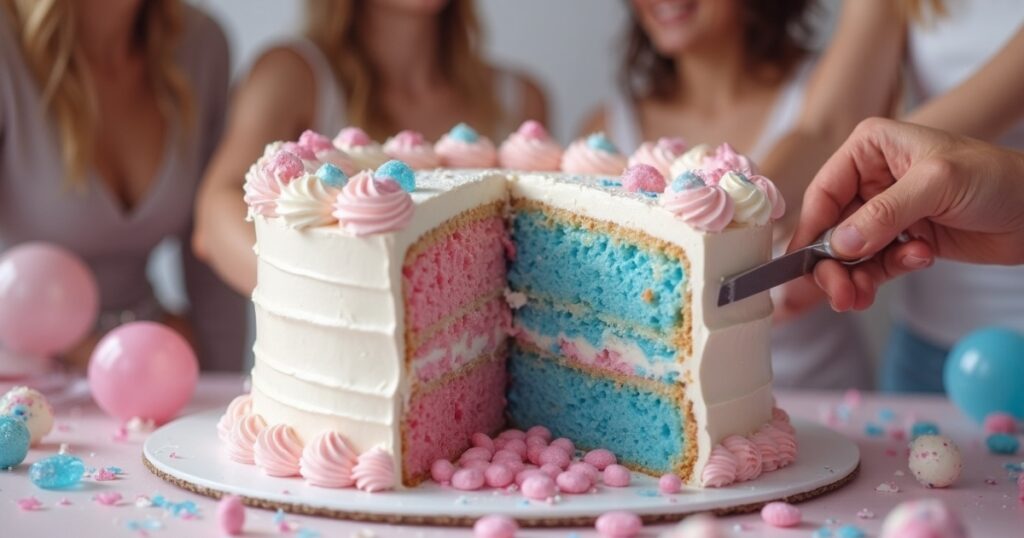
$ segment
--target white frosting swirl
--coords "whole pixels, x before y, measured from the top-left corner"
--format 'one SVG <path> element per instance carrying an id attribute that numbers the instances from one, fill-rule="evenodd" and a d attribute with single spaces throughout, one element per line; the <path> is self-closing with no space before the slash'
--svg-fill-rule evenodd
<path id="1" fill-rule="evenodd" d="M 724 174 L 718 184 L 734 200 L 734 222 L 759 226 L 769 223 L 772 213 L 772 207 L 764 192 L 738 172 L 731 171 Z"/>
<path id="2" fill-rule="evenodd" d="M 712 147 L 706 144 L 699 144 L 694 146 L 673 161 L 670 167 L 671 177 L 669 181 L 689 170 L 698 170 L 703 168 L 706 161 L 712 156 L 714 151 Z"/>
<path id="3" fill-rule="evenodd" d="M 277 203 L 276 209 L 277 215 L 283 219 L 287 226 L 297 229 L 327 225 L 337 221 L 332 214 L 334 202 L 341 190 L 326 186 L 317 176 L 307 173 L 289 183 L 282 188 Z"/>

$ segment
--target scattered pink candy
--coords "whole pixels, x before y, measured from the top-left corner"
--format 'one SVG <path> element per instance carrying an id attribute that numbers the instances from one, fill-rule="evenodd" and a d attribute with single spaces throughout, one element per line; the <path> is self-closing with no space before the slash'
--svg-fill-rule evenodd
<path id="1" fill-rule="evenodd" d="M 533 444 L 535 445 L 529 445 L 527 449 L 526 459 L 531 463 L 538 465 L 541 463 L 540 456 L 543 451 L 549 447 L 546 444 L 542 445 Z M 536 438 L 527 438 L 530 439 L 538 439 Z"/>
<path id="2" fill-rule="evenodd" d="M 97 471 L 93 474 L 93 479 L 97 481 L 108 481 L 116 479 L 116 475 L 106 468 L 102 468 Z"/>
<path id="3" fill-rule="evenodd" d="M 240 497 L 232 495 L 224 495 L 218 503 L 217 512 L 218 523 L 221 530 L 222 534 L 233 536 L 241 534 L 243 530 L 245 519 L 245 510 Z"/>
<path id="4" fill-rule="evenodd" d="M 562 448 L 553 445 L 544 449 L 540 454 L 538 459 L 541 464 L 553 464 L 563 469 L 567 467 L 571 461 L 570 455 Z"/>
<path id="5" fill-rule="evenodd" d="M 677 475 L 671 474 L 664 474 L 659 479 L 659 491 L 664 494 L 674 494 L 681 491 L 682 483 L 681 479 Z"/>
<path id="6" fill-rule="evenodd" d="M 617 463 L 616 456 L 610 451 L 606 449 L 596 449 L 587 452 L 583 458 L 583 461 L 592 465 L 599 470 L 603 471 L 607 466 Z"/>
<path id="7" fill-rule="evenodd" d="M 529 477 L 524 480 L 521 486 L 522 493 L 527 498 L 535 500 L 544 500 L 553 497 L 556 493 L 556 485 L 554 480 L 545 474 L 541 473 Z"/>
<path id="8" fill-rule="evenodd" d="M 761 511 L 761 516 L 764 522 L 775 527 L 793 527 L 801 524 L 802 516 L 800 510 L 793 505 L 783 502 L 772 502 L 765 505 Z"/>
<path id="9" fill-rule="evenodd" d="M 589 476 L 583 472 L 579 471 L 565 471 L 557 475 L 556 480 L 556 484 L 560 490 L 569 493 L 574 493 L 578 494 L 587 492 L 593 485 Z"/>
<path id="10" fill-rule="evenodd" d="M 498 515 L 491 515 L 480 518 L 476 521 L 473 527 L 475 538 L 513 538 L 518 528 L 518 524 L 512 519 L 506 516 Z"/>
<path id="11" fill-rule="evenodd" d="M 476 433 L 471 436 L 471 444 L 475 447 L 479 447 L 488 449 L 492 454 L 495 452 L 494 440 L 487 435 L 483 433 Z"/>
<path id="12" fill-rule="evenodd" d="M 1012 415 L 1001 412 L 994 412 L 986 416 L 983 424 L 984 430 L 986 434 L 1002 433 L 1011 435 L 1016 433 L 1016 420 Z"/>
<path id="13" fill-rule="evenodd" d="M 517 473 L 515 479 L 516 484 L 521 487 L 528 478 L 535 476 L 543 476 L 547 477 L 547 474 L 535 467 L 530 467 L 532 468 L 527 468 Z"/>
<path id="14" fill-rule="evenodd" d="M 509 461 L 523 462 L 523 458 L 517 453 L 511 450 L 501 449 L 496 452 L 492 458 L 492 462 L 497 463 L 503 463 Z"/>
<path id="15" fill-rule="evenodd" d="M 93 496 L 93 500 L 99 504 L 107 506 L 114 506 L 122 500 L 122 495 L 117 492 L 101 492 Z"/>
<path id="16" fill-rule="evenodd" d="M 491 464 L 491 463 L 485 460 L 479 460 L 473 459 L 460 464 L 460 468 L 465 469 L 473 469 L 481 471 L 481 472 L 488 468 Z"/>
<path id="17" fill-rule="evenodd" d="M 563 470 L 561 466 L 551 463 L 547 463 L 540 466 L 540 471 L 552 478 L 556 478 Z"/>
<path id="18" fill-rule="evenodd" d="M 25 511 L 33 511 L 40 510 L 43 505 L 37 498 L 33 497 L 29 497 L 25 498 L 19 499 L 16 502 L 19 509 Z"/>
<path id="19" fill-rule="evenodd" d="M 510 451 L 518 455 L 522 460 L 527 454 L 527 446 L 525 440 L 517 438 L 515 439 L 510 439 L 505 442 L 503 450 Z"/>
<path id="20" fill-rule="evenodd" d="M 570 464 L 567 471 L 572 471 L 581 472 L 587 475 L 590 479 L 592 483 L 596 483 L 601 479 L 602 473 L 594 466 L 588 463 L 578 461 Z"/>
<path id="21" fill-rule="evenodd" d="M 515 473 L 506 465 L 500 463 L 496 463 L 490 465 L 484 472 L 485 482 L 488 487 L 497 488 L 502 488 L 511 484 L 515 478 Z"/>
<path id="22" fill-rule="evenodd" d="M 72 503 L 67 497 L 63 497 L 56 503 L 60 506 L 68 506 L 72 505 Z"/>
<path id="23" fill-rule="evenodd" d="M 629 538 L 637 535 L 640 531 L 642 527 L 642 522 L 639 516 L 630 512 L 620 511 L 606 513 L 598 517 L 595 527 L 601 537 L 608 538 Z"/>
<path id="24" fill-rule="evenodd" d="M 508 440 L 515 439 L 525 440 L 527 434 L 521 430 L 515 429 L 509 429 L 500 433 L 498 437 L 502 439 Z"/>
<path id="25" fill-rule="evenodd" d="M 550 446 L 562 448 L 568 455 L 572 456 L 575 451 L 575 445 L 570 439 L 562 437 L 554 440 L 550 442 Z"/>
<path id="26" fill-rule="evenodd" d="M 606 467 L 603 472 L 603 481 L 605 485 L 613 487 L 625 487 L 629 486 L 631 478 L 631 473 L 626 467 L 617 464 L 613 464 Z"/>
<path id="27" fill-rule="evenodd" d="M 471 491 L 479 489 L 485 484 L 485 478 L 483 470 L 469 468 L 456 470 L 451 479 L 451 485 L 455 488 L 460 490 Z"/>
<path id="28" fill-rule="evenodd" d="M 527 437 L 538 437 L 542 438 L 546 442 L 550 442 L 552 438 L 552 434 L 550 430 L 542 425 L 537 425 L 530 428 L 526 431 Z"/>
<path id="29" fill-rule="evenodd" d="M 459 459 L 460 463 L 473 460 L 481 460 L 489 462 L 494 452 L 484 447 L 472 447 L 463 452 Z"/>
<path id="30" fill-rule="evenodd" d="M 431 467 L 431 476 L 434 481 L 438 483 L 446 483 L 450 481 L 455 471 L 455 467 L 449 460 L 439 459 L 434 462 Z"/>
<path id="31" fill-rule="evenodd" d="M 536 446 L 544 447 L 548 446 L 549 440 L 537 435 L 529 435 L 526 439 L 526 443 L 528 451 Z"/>

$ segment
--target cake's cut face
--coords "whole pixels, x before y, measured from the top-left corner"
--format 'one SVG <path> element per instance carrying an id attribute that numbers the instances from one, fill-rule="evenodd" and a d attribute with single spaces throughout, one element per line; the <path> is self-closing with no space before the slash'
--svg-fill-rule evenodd
<path id="1" fill-rule="evenodd" d="M 693 486 L 723 486 L 790 463 L 796 451 L 792 428 L 773 408 L 769 351 L 770 302 L 766 293 L 722 308 L 715 305 L 721 279 L 762 263 L 770 257 L 770 220 L 781 215 L 781 198 L 768 179 L 750 174 L 750 163 L 727 147 L 683 154 L 678 159 L 701 166 L 668 181 L 654 164 L 639 163 L 620 177 L 489 170 L 415 172 L 398 160 L 355 174 L 288 153 L 300 142 L 271 146 L 247 175 L 246 193 L 257 234 L 258 284 L 253 296 L 258 326 L 251 398 L 232 406 L 217 428 L 235 460 L 252 463 L 253 444 L 262 446 L 259 461 L 278 461 L 272 472 L 295 468 L 312 480 L 375 491 L 393 485 L 413 486 L 430 476 L 434 462 L 459 457 L 475 434 L 492 434 L 507 425 L 525 429 L 541 424 L 582 449 L 607 448 L 631 469 L 657 475 L 671 472 Z M 537 126 L 526 125 L 519 134 L 525 139 L 505 145 L 507 156 L 528 163 L 541 148 L 548 166 L 555 152 L 537 146 Z M 482 149 L 468 128 L 456 128 L 437 153 L 450 160 Z M 367 161 L 377 144 L 360 132 L 346 129 L 335 141 L 336 150 Z M 576 160 L 616 155 L 593 138 L 576 144 Z M 303 461 L 294 461 L 296 450 L 276 450 L 268 432 L 304 445 Z"/>

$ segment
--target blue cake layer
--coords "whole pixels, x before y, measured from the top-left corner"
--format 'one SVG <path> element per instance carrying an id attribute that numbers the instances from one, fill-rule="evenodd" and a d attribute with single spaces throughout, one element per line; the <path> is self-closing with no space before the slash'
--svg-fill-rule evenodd
<path id="1" fill-rule="evenodd" d="M 645 355 L 647 367 L 660 364 L 675 363 L 677 359 L 678 349 L 660 339 L 650 338 L 636 331 L 614 324 L 607 323 L 596 317 L 590 311 L 575 313 L 540 299 L 531 299 L 515 312 L 516 325 L 541 337 L 556 338 L 560 336 L 573 340 L 581 339 L 599 350 L 609 349 L 609 339 L 613 338 L 636 347 Z M 634 374 L 640 377 L 670 382 L 676 379 L 674 374 L 663 379 L 638 365 Z M 556 343 L 555 348 L 548 351 L 556 355 L 560 353 Z"/>
<path id="2" fill-rule="evenodd" d="M 523 428 L 538 424 L 546 425 L 557 436 L 569 437 L 580 447 L 604 447 L 615 453 L 621 461 L 655 472 L 673 472 L 685 455 L 685 414 L 673 399 L 665 395 L 611 379 L 595 377 L 514 346 L 509 359 L 510 384 L 507 411 L 513 424 Z"/>
<path id="3" fill-rule="evenodd" d="M 584 229 L 535 210 L 526 209 L 518 212 L 514 218 L 512 235 L 518 253 L 508 269 L 509 286 L 514 290 L 568 304 L 581 304 L 612 318 L 650 328 L 666 334 L 681 324 L 684 301 L 685 273 L 680 261 L 604 234 Z"/>

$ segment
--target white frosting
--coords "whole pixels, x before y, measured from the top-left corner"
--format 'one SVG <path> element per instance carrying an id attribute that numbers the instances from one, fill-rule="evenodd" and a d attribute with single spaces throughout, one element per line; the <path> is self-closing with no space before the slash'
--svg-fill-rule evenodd
<path id="1" fill-rule="evenodd" d="M 673 161 L 670 168 L 671 178 L 665 178 L 670 183 L 676 177 L 687 171 L 699 169 L 703 167 L 704 161 L 710 157 L 714 151 L 712 147 L 706 144 L 699 144 L 694 146 Z"/>
<path id="2" fill-rule="evenodd" d="M 719 185 L 733 200 L 735 204 L 734 221 L 738 223 L 762 226 L 770 222 L 772 211 L 772 206 L 764 192 L 754 184 L 743 177 L 740 173 L 733 171 L 728 171 L 721 177 Z"/>
<path id="3" fill-rule="evenodd" d="M 281 218 L 256 217 L 258 265 L 258 286 L 253 295 L 257 322 L 256 365 L 253 370 L 253 408 L 271 424 L 287 421 L 306 442 L 326 428 L 342 432 L 360 452 L 378 446 L 395 455 L 396 473 L 401 475 L 400 414 L 409 396 L 412 372 L 406 372 L 401 270 L 407 249 L 428 231 L 466 210 L 511 197 L 528 199 L 642 232 L 682 248 L 688 259 L 693 355 L 680 364 L 665 364 L 666 371 L 676 371 L 693 382 L 686 385 L 697 424 L 699 457 L 693 476 L 698 477 L 712 446 L 730 433 L 748 434 L 769 419 L 772 405 L 768 329 L 771 306 L 767 293 L 721 308 L 716 305 L 720 278 L 754 267 L 770 258 L 770 226 L 734 226 L 710 235 L 687 227 L 650 197 L 604 186 L 599 178 L 543 173 L 527 173 L 510 177 L 499 171 L 432 171 L 417 174 L 417 191 L 412 194 L 416 208 L 411 224 L 398 232 L 356 237 L 335 226 L 309 228 L 301 232 L 288 228 Z M 642 361 L 642 354 L 625 342 L 608 341 L 630 362 Z M 464 354 L 471 355 L 483 342 L 463 342 Z M 582 354 L 598 352 L 584 342 L 575 342 Z"/>
<path id="4" fill-rule="evenodd" d="M 297 178 L 282 188 L 280 196 L 277 201 L 276 213 L 289 227 L 299 229 L 330 224 L 337 221 L 332 214 L 333 208 L 332 204 L 340 191 L 326 185 L 314 174 L 308 173 Z"/>

